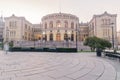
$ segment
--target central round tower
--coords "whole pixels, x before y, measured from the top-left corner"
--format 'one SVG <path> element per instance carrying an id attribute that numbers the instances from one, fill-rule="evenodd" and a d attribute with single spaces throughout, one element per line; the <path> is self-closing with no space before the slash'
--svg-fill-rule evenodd
<path id="1" fill-rule="evenodd" d="M 43 35 L 43 39 L 47 41 L 65 41 L 69 40 L 70 41 L 74 41 L 72 42 L 76 41 L 76 32 L 77 28 L 79 25 L 79 18 L 76 16 L 71 14 L 61 13 L 55 13 L 53 14 L 49 14 L 43 17 L 42 20 L 42 25 Z"/>

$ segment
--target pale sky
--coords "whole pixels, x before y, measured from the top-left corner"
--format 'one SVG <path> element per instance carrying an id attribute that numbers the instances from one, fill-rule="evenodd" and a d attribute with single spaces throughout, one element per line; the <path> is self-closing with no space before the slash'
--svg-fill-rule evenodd
<path id="1" fill-rule="evenodd" d="M 106 10 L 109 13 L 113 14 L 117 14 L 117 24 L 118 30 L 120 30 L 119 26 L 120 20 L 120 0 L 60 0 L 62 1 L 58 0 L 0 0 L 0 10 L 2 13 L 4 17 L 8 17 L 12 15 L 13 14 L 15 14 L 17 16 L 23 16 L 29 21 L 32 23 L 37 24 L 35 23 L 39 23 L 41 22 L 41 18 L 46 15 L 48 14 L 55 13 L 59 13 L 61 11 L 63 13 L 70 13 L 77 16 L 77 18 L 78 16 L 81 23 L 81 21 L 83 22 L 87 22 L 91 20 L 93 15 L 96 14 L 101 14 L 105 12 Z M 61 5 L 61 10 L 60 7 L 60 3 Z"/>

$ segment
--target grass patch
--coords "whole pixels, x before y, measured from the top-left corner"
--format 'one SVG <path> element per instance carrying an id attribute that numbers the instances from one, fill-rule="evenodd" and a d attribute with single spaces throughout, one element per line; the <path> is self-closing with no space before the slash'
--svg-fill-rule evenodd
<path id="1" fill-rule="evenodd" d="M 89 51 L 85 50 L 87 51 L 83 50 L 85 51 L 78 51 L 78 53 L 85 52 L 96 52 L 94 51 Z"/>

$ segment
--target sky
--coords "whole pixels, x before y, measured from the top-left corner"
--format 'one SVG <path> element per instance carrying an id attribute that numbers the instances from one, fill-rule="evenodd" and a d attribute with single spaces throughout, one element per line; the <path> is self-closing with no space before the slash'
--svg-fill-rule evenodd
<path id="1" fill-rule="evenodd" d="M 106 11 L 111 14 L 117 14 L 117 31 L 120 30 L 120 0 L 0 0 L 0 16 L 1 14 L 5 17 L 8 17 L 12 15 L 13 14 L 17 16 L 23 16 L 29 21 L 34 24 L 37 24 L 41 22 L 41 18 L 46 15 L 49 14 L 54 13 L 58 13 L 60 12 L 65 13 L 69 13 L 77 16 L 78 18 L 79 16 L 79 21 L 82 22 L 89 22 L 92 18 L 94 14 L 101 14 L 105 12 Z"/>

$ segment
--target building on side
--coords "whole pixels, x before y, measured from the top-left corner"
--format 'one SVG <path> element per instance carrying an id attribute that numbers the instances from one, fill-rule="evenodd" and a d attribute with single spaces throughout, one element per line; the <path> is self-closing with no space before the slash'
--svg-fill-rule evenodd
<path id="1" fill-rule="evenodd" d="M 5 25 L 5 23 L 3 17 L 1 15 L 0 20 L 0 42 L 4 41 L 3 40 L 3 33 Z"/>
<path id="2" fill-rule="evenodd" d="M 116 24 L 117 24 L 116 20 L 117 14 L 110 14 L 106 12 L 102 13 L 104 14 L 96 15 L 94 15 L 92 19 L 89 23 L 88 26 L 89 24 L 89 36 L 94 36 L 108 40 L 113 44 L 114 44 L 114 48 L 118 47 L 117 46 L 117 29 Z"/>
<path id="3" fill-rule="evenodd" d="M 120 45 L 120 31 L 118 31 L 117 34 L 118 45 Z"/>
<path id="4" fill-rule="evenodd" d="M 42 40 L 42 24 L 33 24 L 33 28 L 34 32 L 33 30 L 33 36 L 35 41 L 40 40 Z"/>
<path id="5" fill-rule="evenodd" d="M 88 23 L 82 23 L 82 21 L 79 25 L 78 33 L 79 39 L 79 41 L 83 42 L 88 36 L 89 35 L 88 32 L 89 32 L 88 29 L 89 31 Z"/>
<path id="6" fill-rule="evenodd" d="M 33 33 L 32 30 L 33 25 L 23 17 L 18 17 L 13 14 L 13 15 L 9 17 L 5 17 L 5 22 L 4 37 L 4 42 L 9 41 L 7 42 L 14 41 L 29 41 L 33 39 L 32 34 Z"/>

